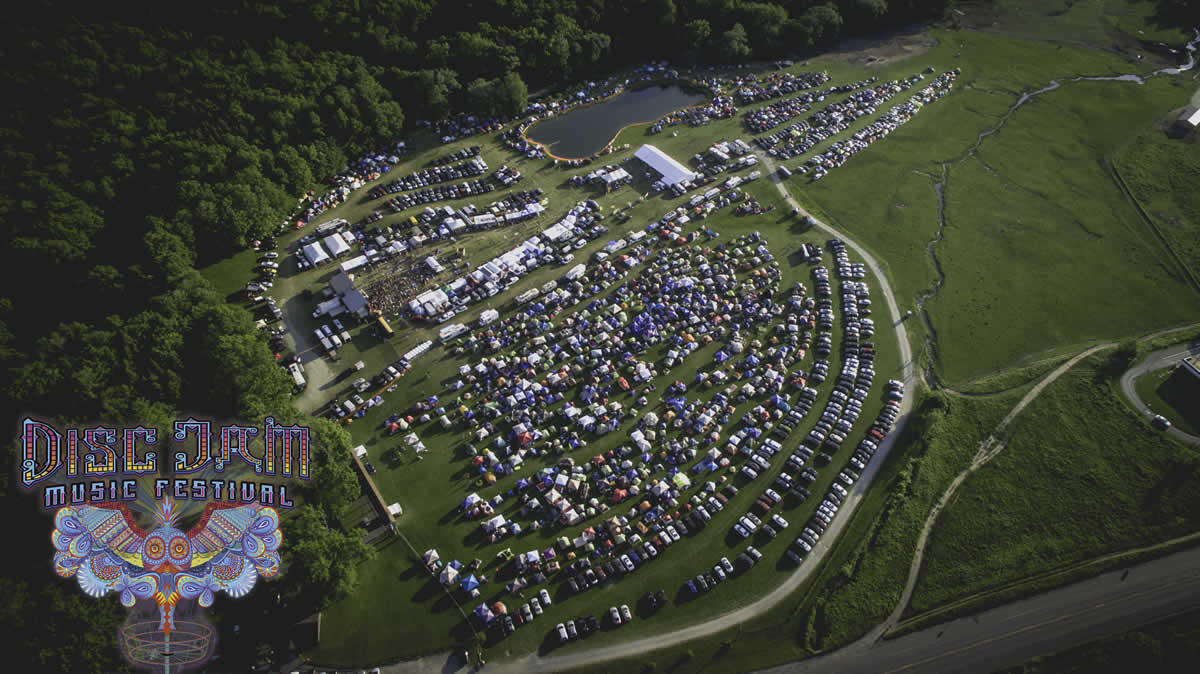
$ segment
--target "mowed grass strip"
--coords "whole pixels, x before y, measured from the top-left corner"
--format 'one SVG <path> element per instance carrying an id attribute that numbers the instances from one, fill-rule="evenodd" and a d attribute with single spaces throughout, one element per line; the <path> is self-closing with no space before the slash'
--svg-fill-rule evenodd
<path id="1" fill-rule="evenodd" d="M 967 595 L 1104 554 L 1185 534 L 1196 529 L 1195 513 L 1200 506 L 1200 454 L 1152 430 L 1121 401 L 1114 380 L 1103 374 L 1108 353 L 1100 353 L 1081 362 L 1042 392 L 1013 422 L 1004 451 L 967 480 L 933 530 L 910 609 L 912 615 Z"/>

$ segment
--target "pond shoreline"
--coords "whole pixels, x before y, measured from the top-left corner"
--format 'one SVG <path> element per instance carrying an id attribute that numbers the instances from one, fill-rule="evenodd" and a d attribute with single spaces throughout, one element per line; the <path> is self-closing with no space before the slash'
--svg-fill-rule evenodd
<path id="1" fill-rule="evenodd" d="M 696 81 L 664 78 L 638 81 L 608 96 L 558 112 L 553 116 L 540 119 L 521 130 L 521 138 L 527 142 L 540 148 L 549 157 L 562 161 L 593 160 L 613 151 L 613 143 L 620 134 L 632 127 L 652 124 L 662 117 L 661 115 L 651 120 L 632 122 L 621 127 L 600 149 L 588 156 L 578 157 L 565 157 L 554 154 L 548 145 L 528 137 L 529 130 L 541 123 L 602 103 L 610 102 L 625 94 L 643 90 L 655 86 L 666 88 L 672 86 L 679 87 L 683 92 L 694 93 L 709 98 L 719 95 L 708 87 Z M 670 114 L 679 110 L 697 107 L 705 104 L 702 102 L 673 110 L 664 114 Z"/>

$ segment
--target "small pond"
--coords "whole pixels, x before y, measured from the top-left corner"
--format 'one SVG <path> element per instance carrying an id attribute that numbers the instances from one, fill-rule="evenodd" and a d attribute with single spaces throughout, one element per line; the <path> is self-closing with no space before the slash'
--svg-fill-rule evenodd
<path id="1" fill-rule="evenodd" d="M 650 123 L 675 110 L 699 103 L 705 99 L 704 95 L 686 91 L 678 86 L 653 86 L 638 90 L 624 92 L 606 101 L 586 106 L 552 118 L 536 122 L 526 132 L 526 137 L 549 148 L 549 153 L 562 158 L 585 158 L 601 150 L 626 126 L 639 123 Z"/>

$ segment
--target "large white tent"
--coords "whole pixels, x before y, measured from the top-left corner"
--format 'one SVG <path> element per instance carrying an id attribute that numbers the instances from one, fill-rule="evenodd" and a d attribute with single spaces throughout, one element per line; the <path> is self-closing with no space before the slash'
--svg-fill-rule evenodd
<path id="1" fill-rule="evenodd" d="M 329 256 L 325 251 L 318 243 L 314 242 L 304 246 L 303 251 L 305 256 L 312 265 L 317 265 L 329 260 Z"/>
<path id="2" fill-rule="evenodd" d="M 646 164 L 662 176 L 662 182 L 669 186 L 677 183 L 697 178 L 698 174 L 692 171 L 653 145 L 646 144 L 639 148 L 635 153 L 635 157 Z"/>
<path id="3" fill-rule="evenodd" d="M 347 272 L 367 264 L 368 258 L 364 255 L 360 255 L 341 264 L 340 269 L 343 272 Z"/>
<path id="4" fill-rule="evenodd" d="M 342 237 L 336 234 L 326 237 L 323 241 L 325 245 L 333 256 L 335 257 L 349 252 L 350 248 Z"/>

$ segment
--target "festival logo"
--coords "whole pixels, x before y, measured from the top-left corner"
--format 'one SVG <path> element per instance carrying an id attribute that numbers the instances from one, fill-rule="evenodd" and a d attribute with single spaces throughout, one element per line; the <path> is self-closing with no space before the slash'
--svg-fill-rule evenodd
<path id="1" fill-rule="evenodd" d="M 154 428 L 124 429 L 122 447 L 115 446 L 116 430 L 99 427 L 67 431 L 65 437 L 47 423 L 27 418 L 23 423 L 21 479 L 26 489 L 40 485 L 43 507 L 55 511 L 52 535 L 54 571 L 63 578 L 74 578 L 83 592 L 98 599 L 114 592 L 131 613 L 117 637 L 124 655 L 133 665 L 166 674 L 206 663 L 213 655 L 216 634 L 199 609 L 210 607 L 220 592 L 237 599 L 249 593 L 260 580 L 279 574 L 281 538 L 279 508 L 292 508 L 286 483 L 223 479 L 237 472 L 309 479 L 308 428 L 277 425 L 268 417 L 262 449 L 256 454 L 251 440 L 259 435 L 256 427 L 223 426 L 218 447 L 213 447 L 210 421 L 175 421 L 173 439 L 180 444 L 194 434 L 194 452 L 176 451 L 174 475 L 189 474 L 189 478 L 158 478 L 157 452 L 146 450 L 138 460 L 136 442 L 152 448 L 158 439 Z M 199 521 L 186 532 L 179 528 L 184 502 L 205 502 Z M 66 483 L 41 485 L 65 467 Z M 137 523 L 138 513 L 154 516 L 148 530 Z M 246 466 L 232 464 L 233 457 L 240 457 Z"/>

